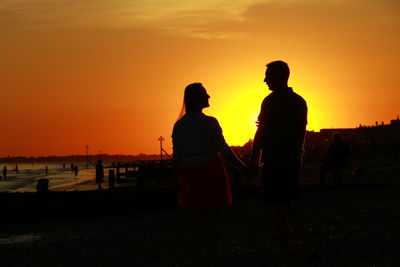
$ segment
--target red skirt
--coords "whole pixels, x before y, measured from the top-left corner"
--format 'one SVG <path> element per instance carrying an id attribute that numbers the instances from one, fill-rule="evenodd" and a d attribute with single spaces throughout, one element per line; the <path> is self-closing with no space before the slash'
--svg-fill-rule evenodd
<path id="1" fill-rule="evenodd" d="M 180 170 L 178 187 L 179 197 L 179 204 L 181 208 L 189 210 L 201 210 L 220 207 L 232 204 L 232 198 L 229 179 L 225 166 L 222 160 L 221 156 L 217 155 L 205 164 L 197 165 L 183 165 Z"/>

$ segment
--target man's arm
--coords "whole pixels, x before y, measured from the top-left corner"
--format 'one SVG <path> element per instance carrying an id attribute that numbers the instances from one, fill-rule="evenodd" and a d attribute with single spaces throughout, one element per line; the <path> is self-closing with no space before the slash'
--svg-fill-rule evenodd
<path id="1" fill-rule="evenodd" d="M 262 129 L 259 127 L 256 132 L 253 142 L 253 143 L 250 160 L 250 164 L 259 166 L 258 165 L 260 161 L 261 152 L 262 146 L 262 138 L 263 134 L 262 133 Z"/>
<path id="2" fill-rule="evenodd" d="M 262 148 L 266 137 L 266 127 L 265 127 L 268 114 L 267 110 L 266 99 L 264 99 L 263 104 L 262 102 L 260 113 L 258 117 L 257 126 L 257 130 L 254 138 L 253 143 L 250 160 L 250 165 L 255 166 L 259 166 L 261 156 L 262 152 Z"/>

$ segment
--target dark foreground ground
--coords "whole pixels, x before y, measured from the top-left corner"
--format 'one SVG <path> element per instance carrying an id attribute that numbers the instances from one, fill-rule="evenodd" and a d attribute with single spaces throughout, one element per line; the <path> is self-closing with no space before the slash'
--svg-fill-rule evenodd
<path id="1" fill-rule="evenodd" d="M 151 199 L 141 198 L 135 201 L 147 201 L 152 208 L 142 209 L 128 209 L 124 212 L 112 203 L 91 201 L 102 193 L 87 193 L 85 198 L 76 194 L 69 206 L 64 195 L 57 195 L 60 210 L 57 216 L 34 217 L 36 202 L 29 206 L 29 216 L 13 213 L 2 203 L 2 209 L 6 211 L 0 224 L 0 266 L 186 266 L 190 266 L 187 238 L 189 218 L 186 213 L 175 207 L 172 194 L 164 192 L 166 201 L 162 204 L 154 206 Z M 329 187 L 322 189 L 314 185 L 303 186 L 303 200 L 299 209 L 303 215 L 311 242 L 317 253 L 312 257 L 304 257 L 295 246 L 292 258 L 293 266 L 400 266 L 400 197 L 399 168 L 370 173 L 339 188 Z M 221 225 L 221 242 L 216 266 L 277 266 L 277 252 L 271 231 L 272 223 L 269 209 L 262 204 L 257 190 L 253 190 L 236 200 L 234 205 L 225 209 Z M 117 202 L 128 201 L 132 203 L 121 203 L 121 207 L 133 206 L 134 197 L 117 197 Z M 47 213 L 57 209 L 57 202 L 48 205 Z M 112 204 L 119 212 L 109 212 Z M 85 209 L 90 216 L 84 216 Z M 92 207 L 96 203 L 100 203 L 98 207 Z M 127 194 L 127 188 L 121 195 Z M 66 209 L 63 216 L 62 209 Z"/>

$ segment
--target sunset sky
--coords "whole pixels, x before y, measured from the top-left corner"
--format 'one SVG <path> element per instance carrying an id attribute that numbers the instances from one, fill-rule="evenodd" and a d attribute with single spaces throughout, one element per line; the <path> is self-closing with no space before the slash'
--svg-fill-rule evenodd
<path id="1" fill-rule="evenodd" d="M 361 123 L 371 125 L 377 121 L 386 123 L 400 115 L 400 1 L 392 0 L 205 0 L 0 0 L 0 112 L 1 120 L 0 143 L 0 156 L 29 156 L 85 154 L 85 144 L 90 146 L 89 154 L 105 153 L 118 154 L 159 153 L 158 136 L 165 136 L 165 149 L 171 153 L 171 131 L 182 105 L 184 87 L 191 82 L 202 82 L 211 96 L 210 105 L 204 112 L 218 118 L 229 145 L 242 145 L 254 136 L 256 120 L 263 98 L 270 93 L 263 82 L 266 63 L 279 59 L 288 62 L 291 69 L 290 86 L 307 100 L 309 111 L 308 130 L 357 126 Z"/>

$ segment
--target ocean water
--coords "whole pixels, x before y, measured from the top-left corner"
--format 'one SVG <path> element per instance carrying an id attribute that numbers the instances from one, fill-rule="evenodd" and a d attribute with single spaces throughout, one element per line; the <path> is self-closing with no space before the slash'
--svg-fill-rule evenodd
<path id="1" fill-rule="evenodd" d="M 92 181 L 95 185 L 95 171 L 94 167 L 89 165 L 89 169 L 86 169 L 86 163 L 77 164 L 79 170 L 77 176 L 70 170 L 70 164 L 66 164 L 64 169 L 62 163 L 33 163 L 35 164 L 27 163 L 15 163 L 13 164 L 0 164 L 0 192 L 35 192 L 38 179 L 45 178 L 49 180 L 49 190 L 55 191 L 74 190 L 74 186 L 80 185 Z M 4 179 L 2 170 L 4 166 L 7 166 L 7 178 Z M 18 174 L 15 170 L 16 164 L 18 167 Z M 46 165 L 48 168 L 48 172 L 45 171 Z"/>

